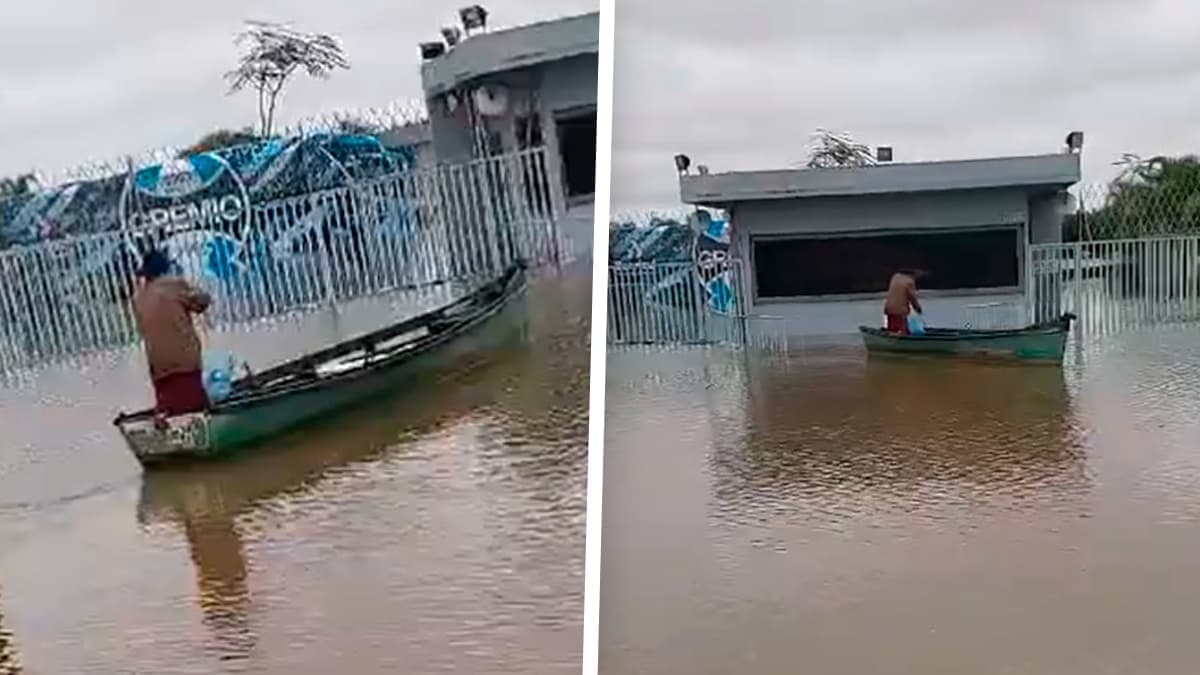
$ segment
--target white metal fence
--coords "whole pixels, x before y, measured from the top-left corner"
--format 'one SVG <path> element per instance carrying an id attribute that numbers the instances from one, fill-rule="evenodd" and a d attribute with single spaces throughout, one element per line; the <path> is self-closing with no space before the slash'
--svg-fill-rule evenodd
<path id="1" fill-rule="evenodd" d="M 183 272 L 215 295 L 215 325 L 265 318 L 391 290 L 453 284 L 467 287 L 492 277 L 517 259 L 532 267 L 561 264 L 566 255 L 549 198 L 545 159 L 541 149 L 469 162 L 401 173 L 344 188 L 255 205 L 247 232 L 178 232 L 167 226 L 78 237 L 0 251 L 0 371 L 9 371 L 60 358 L 128 344 L 138 340 L 130 304 L 139 253 L 152 244 L 167 249 Z"/>
<path id="2" fill-rule="evenodd" d="M 1033 322 L 1054 319 L 1069 311 L 1077 317 L 1076 330 L 1092 334 L 1104 333 L 1157 324 L 1200 321 L 1200 236 L 1173 236 L 1132 239 L 1034 245 L 1029 249 L 1025 298 L 1012 302 L 990 302 L 967 305 L 968 326 L 976 328 L 1017 328 Z M 694 263 L 613 263 L 608 266 L 608 344 L 615 345 L 725 344 L 787 349 L 789 343 L 787 322 L 746 312 L 750 304 L 748 290 L 735 283 L 735 309 L 726 315 L 711 310 L 706 293 L 698 280 Z M 742 261 L 731 261 L 732 278 L 740 281 Z"/>
<path id="3" fill-rule="evenodd" d="M 1030 263 L 1027 267 L 1031 320 L 1040 321 L 1070 312 L 1076 315 L 1079 329 L 1090 332 L 1109 332 L 1147 325 L 1200 320 L 1200 236 L 1171 236 L 1147 238 L 1036 245 L 1030 249 Z"/>
<path id="4" fill-rule="evenodd" d="M 610 264 L 608 271 L 608 309 L 607 342 L 612 345 L 714 344 L 771 346 L 786 338 L 774 330 L 776 326 L 770 317 L 748 316 L 749 296 L 744 286 L 741 260 L 729 262 L 729 278 L 734 282 L 729 307 L 716 311 L 712 305 L 712 300 L 697 276 L 696 266 L 692 263 L 636 263 Z"/>

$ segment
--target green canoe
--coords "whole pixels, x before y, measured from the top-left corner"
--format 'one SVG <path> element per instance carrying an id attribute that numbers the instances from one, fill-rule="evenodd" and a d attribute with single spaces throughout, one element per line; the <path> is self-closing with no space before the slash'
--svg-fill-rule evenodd
<path id="1" fill-rule="evenodd" d="M 147 468 L 172 460 L 210 458 L 273 437 L 311 420 L 413 382 L 417 377 L 449 367 L 470 355 L 485 352 L 525 324 L 524 302 L 527 282 L 523 267 L 516 266 L 494 281 L 459 300 L 441 308 L 235 381 L 230 396 L 202 412 L 157 419 L 152 409 L 117 416 L 114 422 L 136 459 Z"/>
<path id="2" fill-rule="evenodd" d="M 922 335 L 901 335 L 888 332 L 881 328 L 859 327 L 868 354 L 902 355 L 915 356 L 923 355 L 1061 365 L 1065 351 L 1067 336 L 1075 316 L 1068 313 L 1055 320 L 1018 329 L 992 330 L 930 328 Z"/>

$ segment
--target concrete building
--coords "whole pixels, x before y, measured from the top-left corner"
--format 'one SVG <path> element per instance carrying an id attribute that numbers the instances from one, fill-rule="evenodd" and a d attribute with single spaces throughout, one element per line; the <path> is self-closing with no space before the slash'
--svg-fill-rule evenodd
<path id="1" fill-rule="evenodd" d="M 981 307 L 1017 306 L 1026 292 L 1029 244 L 1060 241 L 1062 217 L 1072 203 L 1066 189 L 1080 179 L 1079 154 L 1064 154 L 880 165 L 858 168 L 812 169 L 681 175 L 681 193 L 684 203 L 727 210 L 733 229 L 731 255 L 744 261 L 742 281 L 754 313 L 784 318 L 788 333 L 806 335 L 835 335 L 853 333 L 858 325 L 879 325 L 882 319 L 882 297 L 891 274 L 900 267 L 922 268 L 932 275 L 922 284 L 928 322 L 935 325 L 962 325 L 977 319 Z"/>
<path id="2" fill-rule="evenodd" d="M 594 13 L 472 35 L 448 47 L 444 53 L 425 60 L 420 71 L 429 114 L 432 150 L 439 161 L 455 162 L 538 147 L 546 147 L 548 186 L 557 211 L 574 204 L 590 202 L 594 194 L 595 175 L 599 14 Z"/>

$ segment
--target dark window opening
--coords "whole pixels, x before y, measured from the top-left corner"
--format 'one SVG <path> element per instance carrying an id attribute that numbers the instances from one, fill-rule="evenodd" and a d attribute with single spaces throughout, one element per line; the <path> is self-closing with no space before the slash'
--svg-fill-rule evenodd
<path id="1" fill-rule="evenodd" d="M 595 187 L 596 138 L 597 126 L 597 113 L 593 111 L 585 114 L 556 119 L 567 197 L 594 195 Z"/>
<path id="2" fill-rule="evenodd" d="M 778 298 L 884 292 L 893 272 L 901 268 L 920 268 L 930 274 L 921 284 L 921 288 L 936 290 L 987 289 L 1019 286 L 1019 254 L 1017 229 L 1006 228 L 963 232 L 876 235 L 832 238 L 752 238 L 757 295 L 761 298 Z"/>

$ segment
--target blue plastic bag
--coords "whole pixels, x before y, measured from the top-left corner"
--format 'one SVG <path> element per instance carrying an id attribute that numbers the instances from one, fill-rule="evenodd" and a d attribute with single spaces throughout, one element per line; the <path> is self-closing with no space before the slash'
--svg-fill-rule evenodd
<path id="1" fill-rule="evenodd" d="M 925 324 L 923 318 L 920 314 L 913 313 L 908 316 L 907 321 L 910 335 L 925 335 Z"/>
<path id="2" fill-rule="evenodd" d="M 234 360 L 232 354 L 221 352 L 205 354 L 203 369 L 203 384 L 210 401 L 215 402 L 221 401 L 231 394 L 234 371 Z"/>

